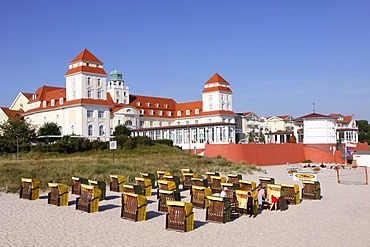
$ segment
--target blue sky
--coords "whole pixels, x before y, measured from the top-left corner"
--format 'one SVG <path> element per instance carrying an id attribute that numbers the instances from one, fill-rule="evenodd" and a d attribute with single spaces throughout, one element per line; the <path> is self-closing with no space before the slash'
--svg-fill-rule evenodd
<path id="1" fill-rule="evenodd" d="M 65 87 L 64 77 L 68 63 L 86 47 L 102 61 L 107 74 L 115 68 L 122 70 L 126 85 L 130 87 L 130 93 L 134 94 L 173 98 L 178 103 L 200 100 L 204 83 L 216 72 L 229 82 L 233 91 L 233 111 L 238 112 L 253 111 L 259 116 L 288 115 L 297 117 L 311 113 L 315 101 L 316 112 L 324 114 L 337 113 L 348 115 L 354 114 L 356 118 L 370 120 L 370 14 L 370 1 L 344 1 L 336 0 L 286 1 L 214 0 L 78 1 L 46 1 L 35 0 L 31 1 L 4 1 L 0 10 L 0 66 L 1 77 L 0 106 L 9 107 L 19 92 L 33 92 L 42 85 Z"/>

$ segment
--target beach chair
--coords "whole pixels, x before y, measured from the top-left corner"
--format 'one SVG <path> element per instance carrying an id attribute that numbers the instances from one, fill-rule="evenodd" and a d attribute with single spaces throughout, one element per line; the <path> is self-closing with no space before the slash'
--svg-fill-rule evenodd
<path id="1" fill-rule="evenodd" d="M 223 198 L 216 196 L 207 196 L 207 200 L 209 200 L 209 205 L 206 209 L 206 221 L 210 221 L 219 222 L 223 223 L 230 222 L 231 218 L 230 198 Z"/>
<path id="2" fill-rule="evenodd" d="M 170 176 L 171 174 L 171 172 L 167 171 L 157 171 L 157 180 L 164 180 L 164 176 Z"/>
<path id="3" fill-rule="evenodd" d="M 223 188 L 222 189 L 221 183 L 225 183 L 226 181 L 226 177 L 216 176 L 211 176 L 212 182 L 211 180 L 210 188 L 212 189 L 212 193 L 219 193 L 221 192 Z"/>
<path id="4" fill-rule="evenodd" d="M 206 172 L 206 177 L 208 184 L 211 184 L 212 181 L 211 176 L 219 176 L 221 175 L 217 172 Z"/>
<path id="5" fill-rule="evenodd" d="M 40 180 L 36 179 L 26 178 L 21 178 L 20 198 L 31 200 L 35 200 L 39 199 L 40 193 Z"/>
<path id="6" fill-rule="evenodd" d="M 242 175 L 240 174 L 227 174 L 227 183 L 239 183 L 239 179 L 240 180 L 242 179 Z"/>
<path id="7" fill-rule="evenodd" d="M 167 201 L 181 201 L 181 199 L 180 194 L 178 190 L 167 190 L 159 189 L 158 194 L 159 194 L 158 203 L 158 211 L 164 212 L 168 212 Z"/>
<path id="8" fill-rule="evenodd" d="M 101 181 L 89 180 L 89 184 L 94 186 L 96 188 L 100 189 L 101 193 L 99 200 L 101 200 L 99 201 L 105 200 L 106 196 L 106 183 L 103 181 Z"/>
<path id="9" fill-rule="evenodd" d="M 68 206 L 69 189 L 67 185 L 59 183 L 48 183 L 48 184 L 50 191 L 48 194 L 48 204 L 50 204 L 58 206 Z"/>
<path id="10" fill-rule="evenodd" d="M 142 189 L 140 186 L 135 184 L 136 185 L 130 184 L 123 184 L 123 192 L 125 192 L 137 194 L 143 194 Z"/>
<path id="11" fill-rule="evenodd" d="M 236 183 L 221 183 L 222 189 L 227 188 L 226 193 L 226 197 L 230 199 L 231 216 L 235 218 L 235 217 L 239 217 L 238 207 L 236 197 L 236 193 L 235 191 L 240 189 L 240 184 Z"/>
<path id="12" fill-rule="evenodd" d="M 194 230 L 194 217 L 193 206 L 192 204 L 187 202 L 173 201 L 167 201 L 168 212 L 166 215 L 166 223 L 165 228 L 168 229 L 172 229 L 186 232 Z"/>
<path id="13" fill-rule="evenodd" d="M 77 177 L 72 177 L 72 182 L 73 180 L 72 187 L 72 194 L 79 195 L 81 195 L 81 184 L 89 184 L 87 178 Z"/>
<path id="14" fill-rule="evenodd" d="M 281 184 L 281 187 L 282 193 L 286 200 L 290 202 L 292 204 L 299 204 L 300 202 L 300 193 L 299 186 L 296 184 Z"/>
<path id="15" fill-rule="evenodd" d="M 147 196 L 151 196 L 152 194 L 152 181 L 149 179 L 141 177 L 135 177 L 136 184 L 140 186 L 142 190 L 142 195 Z"/>
<path id="16" fill-rule="evenodd" d="M 209 188 L 203 186 L 199 186 L 193 185 L 192 188 L 191 203 L 192 203 L 194 207 L 204 209 L 209 206 L 209 203 L 206 197 L 212 195 L 212 190 Z"/>
<path id="17" fill-rule="evenodd" d="M 262 189 L 264 186 L 265 190 L 265 198 L 267 195 L 267 185 L 270 184 L 275 184 L 275 179 L 271 177 L 259 177 L 259 187 L 260 185 Z"/>
<path id="18" fill-rule="evenodd" d="M 303 186 L 302 191 L 302 199 L 316 199 L 320 200 L 321 198 L 321 191 L 320 182 L 316 181 L 303 180 L 302 183 Z"/>
<path id="19" fill-rule="evenodd" d="M 160 189 L 165 190 L 169 190 L 173 191 L 176 190 L 176 186 L 175 182 L 166 180 L 157 180 L 158 187 L 157 190 L 157 200 L 159 197 L 159 191 Z"/>
<path id="20" fill-rule="evenodd" d="M 252 181 L 243 180 L 239 180 L 240 188 L 240 190 L 248 191 L 252 191 L 256 189 L 256 182 Z"/>
<path id="21" fill-rule="evenodd" d="M 110 175 L 110 191 L 121 192 L 123 192 L 123 185 L 126 181 L 125 177 L 121 175 Z"/>
<path id="22" fill-rule="evenodd" d="M 184 174 L 187 173 L 192 173 L 194 172 L 190 169 L 188 168 L 184 168 L 182 169 L 181 170 L 180 183 L 183 184 L 184 178 Z"/>
<path id="23" fill-rule="evenodd" d="M 206 178 L 198 178 L 192 177 L 194 178 L 191 178 L 192 187 L 194 185 L 199 186 L 208 187 L 208 182 Z"/>
<path id="24" fill-rule="evenodd" d="M 81 184 L 81 196 L 76 199 L 76 210 L 81 210 L 90 213 L 98 212 L 99 204 L 99 200 L 101 196 L 101 192 L 99 188 L 97 188 L 92 185 Z"/>
<path id="25" fill-rule="evenodd" d="M 251 192 L 251 197 L 252 195 L 254 203 L 253 206 L 253 214 L 256 215 L 258 214 L 258 203 L 257 194 L 258 194 L 257 190 L 249 191 L 241 190 L 237 190 L 235 191 L 237 203 L 237 209 L 236 211 L 240 213 L 246 213 L 248 198 L 248 192 Z"/>
<path id="26" fill-rule="evenodd" d="M 121 214 L 121 218 L 130 219 L 136 221 L 145 221 L 146 219 L 147 201 L 146 197 L 142 195 L 124 192 L 122 195 L 122 203 Z"/>
<path id="27" fill-rule="evenodd" d="M 165 175 L 163 176 L 165 180 L 171 181 L 175 182 L 176 186 L 176 190 L 180 189 L 179 188 L 180 180 L 178 176 L 169 175 Z"/>
<path id="28" fill-rule="evenodd" d="M 155 186 L 155 175 L 152 173 L 140 173 L 140 176 L 143 178 L 149 179 L 151 181 L 152 187 L 153 189 Z"/>
<path id="29" fill-rule="evenodd" d="M 195 173 L 183 173 L 183 188 L 184 190 L 191 189 L 192 185 L 191 179 L 197 177 Z"/>
<path id="30" fill-rule="evenodd" d="M 266 191 L 266 198 L 269 203 L 273 202 L 272 201 L 271 196 L 273 195 L 277 198 L 279 198 L 282 194 L 281 185 L 279 184 L 267 184 Z"/>

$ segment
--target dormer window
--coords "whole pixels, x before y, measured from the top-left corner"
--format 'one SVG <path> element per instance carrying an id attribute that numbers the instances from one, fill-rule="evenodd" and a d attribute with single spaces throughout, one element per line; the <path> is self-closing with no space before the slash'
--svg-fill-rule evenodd
<path id="1" fill-rule="evenodd" d="M 55 106 L 55 99 L 52 99 L 51 102 L 51 106 Z"/>
<path id="2" fill-rule="evenodd" d="M 149 107 L 150 106 L 150 102 L 148 102 L 145 104 Z"/>
<path id="3" fill-rule="evenodd" d="M 158 115 L 161 116 L 163 115 L 163 112 L 162 111 L 158 111 Z"/>
<path id="4" fill-rule="evenodd" d="M 181 116 L 181 111 L 177 111 L 177 116 Z"/>
<path id="5" fill-rule="evenodd" d="M 43 106 L 45 109 L 46 105 L 46 101 L 43 101 Z"/>
<path id="6" fill-rule="evenodd" d="M 141 104 L 141 102 L 137 102 L 137 106 L 140 106 Z"/>
<path id="7" fill-rule="evenodd" d="M 86 63 L 86 66 L 89 66 L 89 63 Z"/>
<path id="8" fill-rule="evenodd" d="M 164 107 L 167 108 L 168 108 L 168 104 L 165 104 Z"/>
<path id="9" fill-rule="evenodd" d="M 59 100 L 59 104 L 62 105 L 64 101 L 63 102 L 63 98 L 60 98 Z"/>
<path id="10" fill-rule="evenodd" d="M 144 114 L 144 110 L 142 109 L 140 109 L 140 114 Z"/>
<path id="11" fill-rule="evenodd" d="M 195 109 L 195 114 L 199 114 L 199 109 Z"/>
<path id="12" fill-rule="evenodd" d="M 156 103 L 155 106 L 158 107 L 159 107 L 159 103 Z"/>
<path id="13" fill-rule="evenodd" d="M 153 110 L 149 110 L 149 115 L 154 115 L 154 111 Z"/>
<path id="14" fill-rule="evenodd" d="M 36 95 L 35 93 L 32 97 L 35 101 L 36 98 Z"/>
<path id="15" fill-rule="evenodd" d="M 167 114 L 167 116 L 172 116 L 172 115 L 171 111 L 168 111 Z"/>
<path id="16" fill-rule="evenodd" d="M 190 110 L 186 110 L 186 115 L 190 115 Z"/>

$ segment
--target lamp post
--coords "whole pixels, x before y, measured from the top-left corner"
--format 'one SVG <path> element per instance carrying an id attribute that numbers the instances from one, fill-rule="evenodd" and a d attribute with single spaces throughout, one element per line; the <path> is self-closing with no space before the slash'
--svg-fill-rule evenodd
<path id="1" fill-rule="evenodd" d="M 17 145 L 16 150 L 17 154 L 16 155 L 16 159 L 19 160 L 19 148 L 18 135 L 16 135 L 17 142 L 16 143 L 16 147 Z"/>

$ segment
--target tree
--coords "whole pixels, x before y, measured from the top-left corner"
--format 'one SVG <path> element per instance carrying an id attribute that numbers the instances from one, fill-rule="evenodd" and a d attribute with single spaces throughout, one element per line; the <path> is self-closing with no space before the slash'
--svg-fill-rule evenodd
<path id="1" fill-rule="evenodd" d="M 265 143 L 265 138 L 264 134 L 260 133 L 259 142 L 261 143 Z"/>
<path id="2" fill-rule="evenodd" d="M 19 146 L 24 147 L 29 147 L 30 142 L 35 139 L 35 130 L 33 126 L 26 122 L 22 116 L 16 115 L 16 116 L 7 120 L 7 121 L 0 125 L 0 133 L 2 133 L 2 139 L 5 141 L 1 143 L 2 147 L 0 149 L 6 152 L 16 152 L 17 142 Z"/>
<path id="3" fill-rule="evenodd" d="M 125 136 L 127 137 L 131 135 L 131 132 L 126 126 L 122 125 L 117 125 L 115 128 L 114 132 L 113 133 L 114 136 Z"/>
<path id="4" fill-rule="evenodd" d="M 289 139 L 289 143 L 296 143 L 296 138 L 294 134 L 292 134 Z"/>
<path id="5" fill-rule="evenodd" d="M 58 138 L 52 137 L 46 137 L 49 136 L 59 136 L 61 135 L 60 126 L 57 125 L 59 124 L 52 122 L 48 122 L 46 123 L 45 123 L 38 129 L 37 134 L 38 137 L 44 137 L 40 139 L 47 141 L 45 142 L 52 142 L 56 140 Z"/>
<path id="6" fill-rule="evenodd" d="M 370 146 L 370 125 L 369 125 L 367 120 L 359 120 L 357 121 L 358 131 L 358 137 L 360 142 L 367 142 Z"/>
<path id="7" fill-rule="evenodd" d="M 253 132 L 249 132 L 248 135 L 248 143 L 250 143 L 254 142 L 254 133 Z"/>

